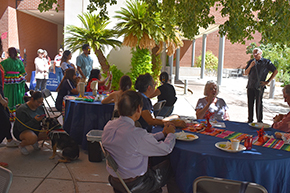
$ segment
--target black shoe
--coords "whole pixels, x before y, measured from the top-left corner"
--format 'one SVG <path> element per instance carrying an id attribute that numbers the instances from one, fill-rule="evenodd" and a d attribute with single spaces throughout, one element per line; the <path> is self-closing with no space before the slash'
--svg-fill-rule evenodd
<path id="1" fill-rule="evenodd" d="M 246 123 L 252 123 L 254 121 L 249 121 Z"/>

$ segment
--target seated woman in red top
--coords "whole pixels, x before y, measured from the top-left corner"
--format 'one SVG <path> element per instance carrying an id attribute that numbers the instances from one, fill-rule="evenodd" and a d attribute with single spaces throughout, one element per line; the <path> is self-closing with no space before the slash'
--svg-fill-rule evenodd
<path id="1" fill-rule="evenodd" d="M 274 122 L 272 126 L 275 129 L 280 130 L 286 132 L 290 132 L 290 112 L 286 113 L 288 114 L 281 114 L 277 115 L 273 118 Z M 286 85 L 283 89 L 283 93 L 284 101 L 287 102 L 288 106 L 290 106 L 290 85 Z"/>
<path id="2" fill-rule="evenodd" d="M 98 81 L 98 90 L 104 90 L 102 91 L 108 90 L 110 89 L 112 80 L 112 76 L 108 70 L 107 74 L 107 78 L 106 79 L 102 81 L 100 80 L 101 78 L 100 70 L 98 69 L 93 69 L 90 74 L 90 75 L 86 89 L 86 92 L 92 92 L 92 89 L 90 87 L 92 81 Z M 106 84 L 109 79 L 109 82 L 106 86 Z"/>

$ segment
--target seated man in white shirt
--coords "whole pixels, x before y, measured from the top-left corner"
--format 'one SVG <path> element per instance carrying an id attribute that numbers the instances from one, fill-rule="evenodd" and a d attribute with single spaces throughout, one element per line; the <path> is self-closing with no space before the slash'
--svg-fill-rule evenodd
<path id="1" fill-rule="evenodd" d="M 176 193 L 180 192 L 175 182 L 169 160 L 166 160 L 152 167 L 148 168 L 148 157 L 153 156 L 164 156 L 169 154 L 172 150 L 175 144 L 175 128 L 173 124 L 169 122 L 165 124 L 163 131 L 158 133 L 152 134 L 141 128 L 135 127 L 134 122 L 139 119 L 142 111 L 143 101 L 141 94 L 134 91 L 125 91 L 118 102 L 118 107 L 120 115 L 120 118 L 108 122 L 104 128 L 104 131 L 102 137 L 102 142 L 105 149 L 112 155 L 119 167 L 118 170 L 131 192 L 138 193 L 148 193 L 158 190 L 167 183 L 168 193 Z M 110 175 L 108 180 L 114 189 L 114 192 L 126 192 L 114 171 L 107 166 L 107 169 Z M 157 141 L 165 137 L 164 141 Z"/>

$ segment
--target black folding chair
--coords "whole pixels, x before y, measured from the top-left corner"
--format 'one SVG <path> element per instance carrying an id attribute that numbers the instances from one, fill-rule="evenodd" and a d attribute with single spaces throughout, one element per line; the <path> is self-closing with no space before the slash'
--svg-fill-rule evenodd
<path id="1" fill-rule="evenodd" d="M 51 93 L 51 91 L 47 89 L 45 89 L 41 91 L 43 95 L 44 100 L 45 98 L 45 103 L 43 103 L 46 110 L 48 108 L 50 113 L 51 111 L 55 116 L 55 113 L 61 113 L 61 111 L 59 111 L 55 108 L 57 107 L 52 107 L 49 103 L 48 99 L 51 98 L 55 105 L 56 100 L 55 102 L 55 100 Z M 46 107 L 47 104 L 48 107 Z M 49 117 L 49 112 L 48 115 Z M 46 102 L 46 105 L 45 104 Z"/>
<path id="2" fill-rule="evenodd" d="M 268 193 L 266 189 L 262 186 L 258 184 L 249 182 L 241 181 L 230 180 L 221 178 L 218 178 L 206 176 L 203 176 L 196 178 L 193 184 L 193 193 Z"/>
<path id="3" fill-rule="evenodd" d="M 102 146 L 102 142 L 99 142 L 103 152 L 106 159 L 106 162 L 109 167 L 115 172 L 118 177 L 120 181 L 124 187 L 126 189 L 127 193 L 131 193 L 131 192 L 126 184 L 118 172 L 118 165 L 108 151 L 104 149 L 103 144 Z"/>

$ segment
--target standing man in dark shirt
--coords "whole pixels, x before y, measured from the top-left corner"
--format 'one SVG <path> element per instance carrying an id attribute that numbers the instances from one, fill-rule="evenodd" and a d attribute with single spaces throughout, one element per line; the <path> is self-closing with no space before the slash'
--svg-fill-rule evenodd
<path id="1" fill-rule="evenodd" d="M 254 102 L 256 99 L 256 114 L 257 120 L 258 122 L 262 122 L 263 116 L 263 106 L 262 101 L 264 90 L 266 86 L 271 80 L 275 78 L 275 77 L 278 72 L 276 68 L 272 63 L 271 61 L 262 57 L 262 50 L 259 48 L 254 48 L 253 53 L 254 59 L 251 59 L 248 63 L 245 69 L 245 75 L 248 75 L 247 93 L 248 101 L 248 123 L 254 122 L 253 121 L 253 112 Z M 273 72 L 271 76 L 268 80 L 266 80 L 267 74 L 268 76 L 269 71 Z"/>

